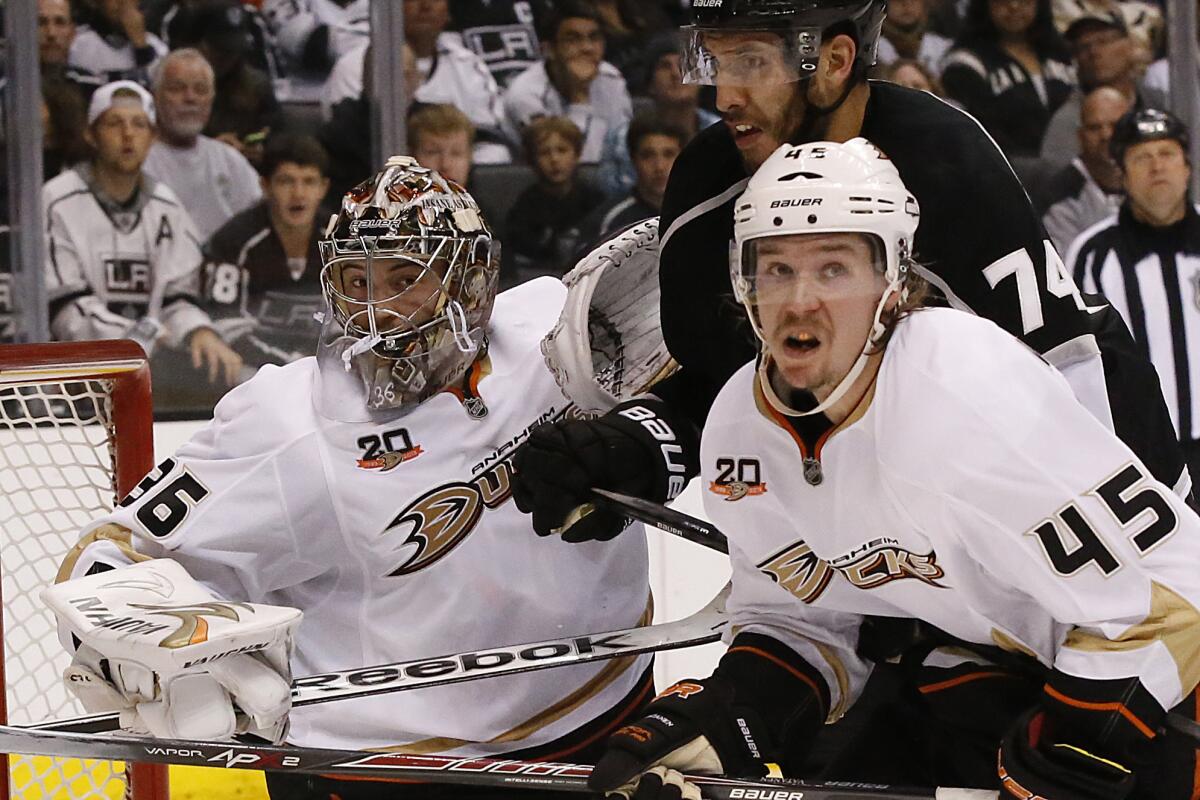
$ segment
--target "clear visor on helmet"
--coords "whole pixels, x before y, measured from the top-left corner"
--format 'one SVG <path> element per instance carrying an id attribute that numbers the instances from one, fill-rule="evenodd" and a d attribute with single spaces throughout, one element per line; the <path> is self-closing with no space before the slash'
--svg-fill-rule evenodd
<path id="1" fill-rule="evenodd" d="M 738 260 L 735 284 L 739 298 L 746 306 L 756 331 L 768 349 L 795 349 L 798 353 L 831 344 L 834 331 L 827 329 L 832 321 L 839 320 L 861 335 L 857 344 L 863 345 L 874 320 L 876 305 L 886 289 L 884 247 L 876 235 L 860 233 L 815 233 L 762 237 L 745 242 Z"/>
<path id="2" fill-rule="evenodd" d="M 682 82 L 686 84 L 741 86 L 755 86 L 792 83 L 806 78 L 816 69 L 821 38 L 821 28 L 803 27 L 777 30 L 723 29 L 688 26 L 683 29 L 685 34 L 681 59 Z"/>

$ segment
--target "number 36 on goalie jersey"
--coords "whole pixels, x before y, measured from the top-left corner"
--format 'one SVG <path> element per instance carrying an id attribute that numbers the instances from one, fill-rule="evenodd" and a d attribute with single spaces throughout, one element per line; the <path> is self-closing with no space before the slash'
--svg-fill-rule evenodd
<path id="1" fill-rule="evenodd" d="M 185 521 L 193 508 L 210 495 L 210 491 L 185 467 L 176 474 L 177 462 L 172 458 L 167 458 L 140 481 L 137 485 L 118 505 L 122 508 L 127 508 L 137 503 L 150 492 L 155 492 L 153 498 L 141 506 L 136 512 L 136 517 L 150 534 L 160 539 L 170 536 Z"/>

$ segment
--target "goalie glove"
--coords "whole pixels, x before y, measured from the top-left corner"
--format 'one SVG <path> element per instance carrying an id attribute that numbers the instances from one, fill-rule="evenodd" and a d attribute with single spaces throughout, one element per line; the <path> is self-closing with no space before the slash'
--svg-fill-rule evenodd
<path id="1" fill-rule="evenodd" d="M 156 559 L 63 582 L 42 591 L 42 598 L 78 645 L 72 663 L 63 674 L 67 688 L 80 699 L 88 713 L 119 712 L 123 730 L 165 738 L 210 740 L 228 738 L 237 733 L 251 733 L 273 742 L 281 742 L 286 735 L 291 696 L 289 661 L 294 630 L 303 615 L 295 608 L 221 601 L 193 579 L 179 563 L 168 559 Z"/>
<path id="2" fill-rule="evenodd" d="M 590 420 L 565 420 L 537 427 L 513 456 L 512 498 L 520 511 L 532 514 L 534 531 L 543 536 L 561 533 L 566 542 L 612 539 L 630 523 L 623 514 L 604 508 L 595 508 L 584 514 L 576 513 L 580 507 L 590 507 L 592 488 L 603 488 L 661 503 L 677 496 L 698 471 L 698 434 L 691 423 L 657 398 L 647 396 L 622 403 L 604 415 Z"/>

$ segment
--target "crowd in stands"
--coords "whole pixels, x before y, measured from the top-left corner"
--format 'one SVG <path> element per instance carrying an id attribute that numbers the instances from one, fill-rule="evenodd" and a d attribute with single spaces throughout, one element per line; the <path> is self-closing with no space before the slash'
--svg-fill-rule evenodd
<path id="1" fill-rule="evenodd" d="M 203 372 L 218 390 L 244 379 L 263 363 L 282 363 L 313 351 L 320 287 L 315 242 L 333 204 L 373 170 L 370 102 L 374 89 L 368 0 L 36 0 L 42 78 L 47 262 L 53 336 L 61 338 L 128 335 Z M 712 91 L 682 83 L 678 31 L 689 0 L 396 0 L 404 15 L 403 59 L 410 154 L 475 192 L 503 244 L 505 287 L 542 274 L 563 274 L 591 244 L 659 211 L 673 159 L 698 131 L 721 120 Z M 1154 0 L 890 0 L 873 77 L 930 92 L 970 112 L 1005 152 L 1042 212 L 1053 243 L 1065 254 L 1077 236 L 1119 208 L 1126 192 L 1121 170 L 1108 153 L 1113 126 L 1127 110 L 1165 106 L 1164 11 Z"/>

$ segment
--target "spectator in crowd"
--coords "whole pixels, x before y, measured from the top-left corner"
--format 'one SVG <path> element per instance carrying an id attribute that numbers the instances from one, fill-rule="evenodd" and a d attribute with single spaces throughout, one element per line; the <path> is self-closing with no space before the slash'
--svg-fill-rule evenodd
<path id="1" fill-rule="evenodd" d="M 938 76 L 921 62 L 913 59 L 899 58 L 890 63 L 877 68 L 875 74 L 879 79 L 888 81 L 910 88 L 928 92 L 944 99 L 944 91 Z"/>
<path id="2" fill-rule="evenodd" d="M 1059 253 L 1066 253 L 1078 234 L 1117 211 L 1124 197 L 1122 170 L 1111 157 L 1110 144 L 1115 123 L 1132 108 L 1130 99 L 1112 87 L 1102 86 L 1088 93 L 1082 104 L 1078 125 L 1079 155 L 1069 164 L 1049 179 L 1043 198 L 1033 197 L 1039 208 L 1046 208 L 1042 223 Z M 1029 187 L 1032 196 L 1036 187 Z"/>
<path id="3" fill-rule="evenodd" d="M 62 80 L 43 80 L 42 87 L 43 172 L 46 182 L 64 170 L 87 158 L 90 153 L 84 138 L 86 123 L 86 108 L 77 92 Z"/>
<path id="4" fill-rule="evenodd" d="M 150 69 L 167 53 L 167 47 L 158 37 L 146 30 L 144 17 L 136 0 L 88 0 L 88 24 L 81 26 L 70 46 L 68 63 L 71 67 L 96 74 L 104 81 L 131 79 L 148 86 Z"/>
<path id="5" fill-rule="evenodd" d="M 630 194 L 605 205 L 593 212 L 582 226 L 583 238 L 582 242 L 585 246 L 602 240 L 636 222 L 659 215 L 668 178 L 676 158 L 690 138 L 688 133 L 652 115 L 643 115 L 635 118 L 628 128 L 627 149 L 636 174 L 636 181 Z"/>
<path id="6" fill-rule="evenodd" d="M 247 57 L 252 44 L 246 11 L 238 0 L 210 0 L 194 14 L 194 33 L 198 39 L 197 47 L 212 66 L 215 76 L 215 95 L 212 112 L 204 133 L 235 148 L 253 164 L 260 163 L 264 142 L 271 129 L 279 124 L 280 108 L 269 76 L 250 64 Z"/>
<path id="7" fill-rule="evenodd" d="M 1117 213 L 1082 233 L 1072 245 L 1066 263 L 1083 291 L 1100 293 L 1121 314 L 1138 344 L 1148 353 L 1156 370 L 1192 474 L 1200 474 L 1200 343 L 1194 331 L 1200 330 L 1200 282 L 1200 216 L 1189 195 L 1191 168 L 1188 158 L 1188 129 L 1169 112 L 1154 109 L 1132 110 L 1117 122 L 1111 140 L 1112 157 L 1121 168 L 1127 197 Z"/>
<path id="8" fill-rule="evenodd" d="M 328 158 L 320 143 L 309 136 L 276 133 L 269 141 L 263 155 L 263 201 L 231 218 L 209 240 L 204 293 L 219 331 L 244 360 L 243 380 L 262 364 L 283 364 L 314 353 L 320 329 L 313 316 L 321 309 L 320 260 L 317 245 L 322 225 L 332 211 L 320 206 L 328 188 Z"/>
<path id="9" fill-rule="evenodd" d="M 1066 99 L 1074 87 L 1074 74 L 1069 55 L 1052 23 L 1050 0 L 971 0 L 964 30 L 944 62 L 942 81 L 947 95 L 980 121 L 1007 156 L 1037 157 L 1049 118 Z"/>
<path id="10" fill-rule="evenodd" d="M 542 58 L 537 31 L 553 11 L 552 0 L 515 0 L 499 3 L 489 0 L 450 0 L 451 29 L 459 34 L 464 45 L 481 58 L 488 67 L 501 89 L 507 88 L 512 79 Z"/>
<path id="11" fill-rule="evenodd" d="M 146 172 L 167 184 L 178 195 L 191 215 L 202 238 L 206 239 L 235 214 L 251 206 L 261 198 L 259 176 L 244 156 L 228 145 L 201 133 L 209 121 L 214 99 L 214 72 L 204 56 L 195 49 L 186 48 L 172 52 L 164 59 L 155 75 L 154 87 L 159 116 L 159 137 L 152 147 L 145 165 Z"/>
<path id="12" fill-rule="evenodd" d="M 190 350 L 193 366 L 207 370 L 210 381 L 234 382 L 242 361 L 215 333 L 210 319 L 197 304 L 202 253 L 190 217 L 171 189 L 141 171 L 154 136 L 155 114 L 152 96 L 134 81 L 118 81 L 99 88 L 92 97 L 85 136 L 95 156 L 51 180 L 43 188 L 42 198 L 46 232 L 46 281 L 50 304 L 51 335 L 58 340 L 133 338 L 150 353 L 157 343 Z"/>
<path id="13" fill-rule="evenodd" d="M 58 81 L 64 82 L 78 94 L 84 110 L 92 94 L 103 82 L 94 73 L 68 63 L 69 54 L 76 35 L 76 27 L 73 19 L 69 0 L 38 0 L 37 12 L 39 64 L 43 82 Z"/>
<path id="14" fill-rule="evenodd" d="M 343 98 L 331 108 L 331 118 L 322 125 L 318 136 L 330 156 L 331 170 L 330 174 L 331 184 L 329 200 L 331 205 L 339 204 L 345 192 L 374 173 L 374 167 L 371 161 L 373 149 L 371 112 L 368 98 L 372 95 L 373 71 L 369 45 L 364 54 L 363 89 L 359 95 Z M 412 48 L 405 42 L 401 44 L 403 75 L 406 84 L 405 95 L 410 104 L 421 80 Z"/>
<path id="15" fill-rule="evenodd" d="M 678 35 L 673 31 L 654 37 L 647 48 L 648 73 L 643 81 L 646 93 L 652 105 L 652 113 L 665 123 L 686 132 L 689 140 L 702 129 L 720 121 L 720 116 L 699 106 L 700 85 L 684 84 L 682 80 Z M 603 156 L 599 166 L 599 186 L 611 198 L 622 198 L 633 188 L 636 178 L 627 143 L 629 128 L 627 123 L 613 128 L 606 137 Z"/>
<path id="16" fill-rule="evenodd" d="M 453 104 L 469 116 L 477 131 L 473 157 L 477 164 L 509 163 L 512 158 L 502 127 L 503 112 L 498 86 L 483 60 L 464 46 L 457 34 L 445 32 L 450 18 L 448 0 L 404 0 L 405 41 L 415 57 L 415 65 L 421 79 L 413 99 L 423 104 Z M 322 108 L 327 120 L 332 118 L 332 108 L 345 99 L 363 96 L 364 74 L 368 52 L 367 46 L 362 46 L 338 61 L 322 92 Z"/>
<path id="17" fill-rule="evenodd" d="M 1104 86 L 1118 90 L 1137 107 L 1165 107 L 1166 97 L 1155 90 L 1139 90 L 1140 65 L 1136 57 L 1137 48 L 1115 0 L 1092 0 L 1065 28 L 1064 35 L 1075 57 L 1079 85 L 1050 119 L 1041 148 L 1041 158 L 1055 165 L 1068 164 L 1079 151 L 1080 141 L 1075 133 L 1078 123 L 1083 96 L 1095 89 Z"/>
<path id="18" fill-rule="evenodd" d="M 369 42 L 370 26 L 370 0 L 262 0 L 261 9 L 263 17 L 279 52 L 291 70 L 325 75 L 340 58 Z"/>
<path id="19" fill-rule="evenodd" d="M 512 257 L 514 284 L 545 274 L 563 275 L 569 266 L 579 241 L 581 223 L 603 200 L 602 193 L 578 179 L 578 166 L 584 139 L 578 127 L 567 117 L 552 116 L 536 118 L 525 130 L 526 154 L 537 175 L 537 182 L 520 194 L 509 211 L 506 223 L 506 249 Z"/>
<path id="20" fill-rule="evenodd" d="M 1143 90 L 1155 92 L 1164 97 L 1170 97 L 1170 64 L 1168 58 L 1162 57 L 1150 64 L 1145 73 L 1141 86 Z M 1191 82 L 1196 98 L 1195 102 L 1200 103 L 1200 62 L 1194 65 L 1194 78 Z M 1200 38 L 1200 30 L 1197 30 L 1197 37 Z M 1200 19 L 1197 24 L 1200 26 Z"/>
<path id="21" fill-rule="evenodd" d="M 415 108 L 409 118 L 407 130 L 410 150 L 421 166 L 435 170 L 445 177 L 467 188 L 472 164 L 472 149 L 475 130 L 469 118 L 459 109 L 451 105 L 442 104 Z"/>
<path id="22" fill-rule="evenodd" d="M 598 13 L 605 40 L 605 56 L 625 77 L 627 81 L 636 81 L 645 70 L 645 48 L 649 40 L 657 33 L 673 28 L 667 15 L 661 8 L 644 0 L 589 0 Z"/>
<path id="23" fill-rule="evenodd" d="M 581 157 L 584 164 L 600 161 L 608 131 L 626 125 L 632 115 L 632 105 L 625 81 L 616 67 L 604 60 L 604 38 L 596 9 L 582 0 L 560 0 L 556 11 L 541 34 L 546 57 L 515 78 L 504 94 L 504 112 L 510 135 L 519 136 L 535 118 L 549 116 L 568 116 L 582 132 L 584 139 Z"/>
<path id="24" fill-rule="evenodd" d="M 952 45 L 951 40 L 934 32 L 929 29 L 929 0 L 889 0 L 881 37 L 878 44 L 877 64 L 889 64 L 901 58 L 919 61 L 926 69 L 936 74 L 940 71 L 942 61 Z"/>

